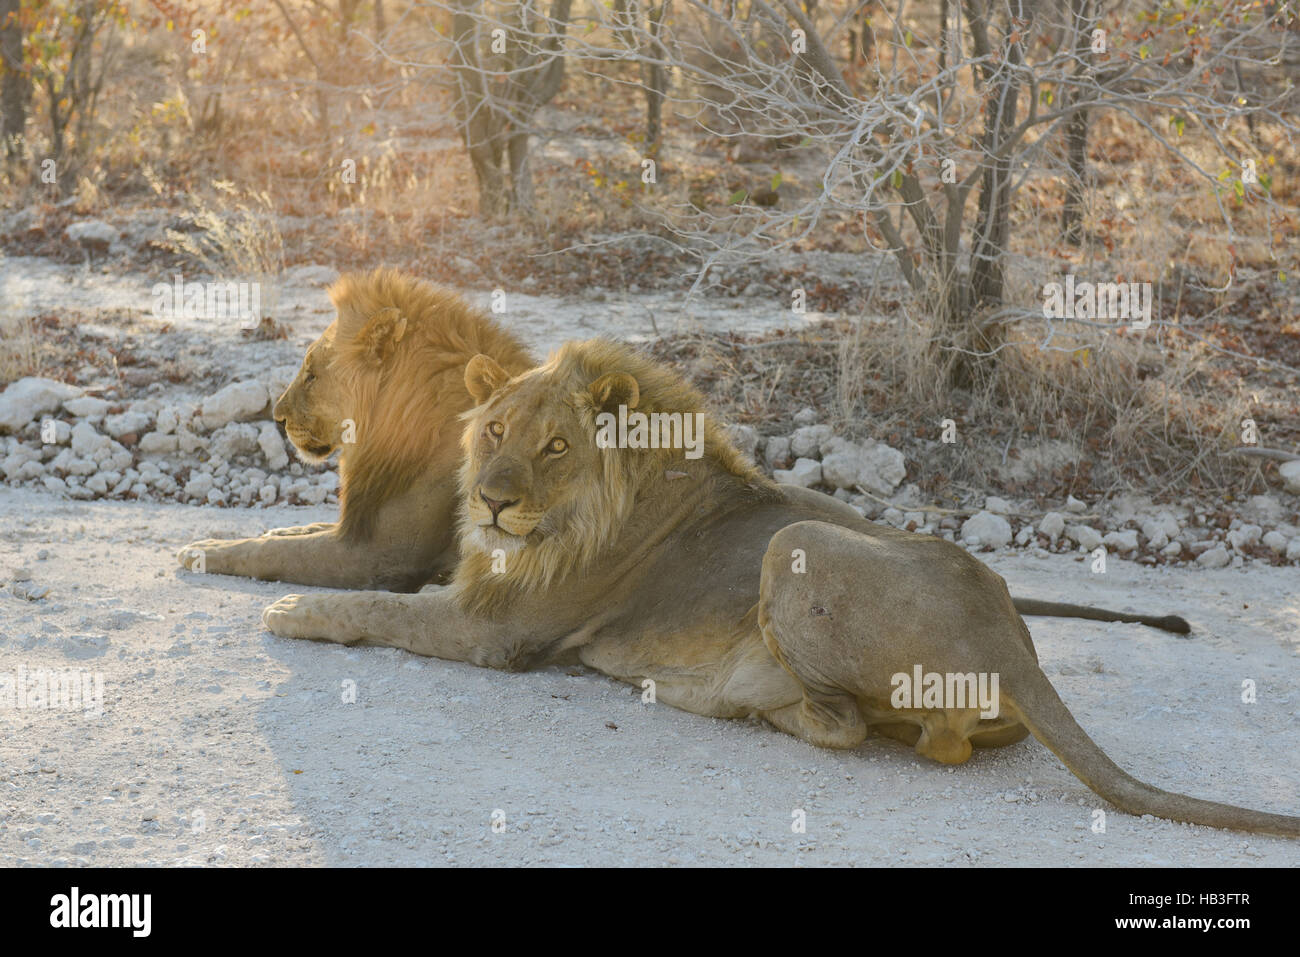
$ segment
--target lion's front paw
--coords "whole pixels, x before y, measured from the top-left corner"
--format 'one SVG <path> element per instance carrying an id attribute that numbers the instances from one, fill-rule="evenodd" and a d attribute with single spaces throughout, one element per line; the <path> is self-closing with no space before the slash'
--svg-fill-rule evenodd
<path id="1" fill-rule="evenodd" d="M 181 566 L 187 570 L 203 574 L 207 571 L 207 561 L 210 553 L 217 547 L 223 544 L 220 540 L 206 539 L 190 543 L 179 550 L 176 554 L 177 559 Z"/>
<path id="2" fill-rule="evenodd" d="M 264 609 L 262 620 L 264 627 L 279 637 L 328 639 L 328 617 L 321 606 L 326 596 L 293 594 L 286 596 Z"/>

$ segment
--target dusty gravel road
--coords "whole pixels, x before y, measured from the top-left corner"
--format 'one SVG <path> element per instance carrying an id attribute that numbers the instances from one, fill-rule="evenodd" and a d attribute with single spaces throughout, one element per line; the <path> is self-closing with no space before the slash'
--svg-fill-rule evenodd
<path id="1" fill-rule="evenodd" d="M 275 639 L 260 627 L 261 607 L 296 587 L 182 573 L 172 554 L 185 541 L 330 518 L 331 508 L 218 509 L 133 502 L 75 503 L 33 490 L 0 490 L 0 675 L 50 670 L 103 676 L 103 710 L 0 709 L 0 863 L 37 865 L 838 864 L 1296 865 L 1300 843 L 1136 818 L 1108 809 L 1104 834 L 1090 830 L 1100 801 L 1035 740 L 977 756 L 959 769 L 923 762 L 901 745 L 874 738 L 852 752 L 821 751 L 755 722 L 713 720 L 640 702 L 639 691 L 591 672 L 498 673 L 399 653 Z M 1070 557 L 1005 553 L 986 556 L 1020 593 L 1184 613 L 1196 626 L 1190 641 L 1138 626 L 1030 619 L 1044 668 L 1085 727 L 1127 770 L 1164 787 L 1256 807 L 1300 814 L 1300 659 L 1300 577 L 1295 568 L 1152 570 L 1114 559 L 1100 577 Z M 1242 703 L 1242 683 L 1250 679 L 1258 689 L 1255 704 Z M 794 810 L 806 813 L 806 834 L 791 832 Z"/>

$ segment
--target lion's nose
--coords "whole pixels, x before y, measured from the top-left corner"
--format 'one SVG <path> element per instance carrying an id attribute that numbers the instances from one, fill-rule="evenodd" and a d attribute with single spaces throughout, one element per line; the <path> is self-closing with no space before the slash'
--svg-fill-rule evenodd
<path id="1" fill-rule="evenodd" d="M 503 509 L 516 503 L 513 501 L 508 501 L 492 499 L 487 496 L 480 491 L 480 498 L 492 513 L 494 520 Z"/>

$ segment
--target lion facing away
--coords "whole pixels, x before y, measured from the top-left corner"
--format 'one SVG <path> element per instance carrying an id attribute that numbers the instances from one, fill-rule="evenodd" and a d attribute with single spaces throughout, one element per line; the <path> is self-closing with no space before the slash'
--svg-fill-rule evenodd
<path id="1" fill-rule="evenodd" d="M 455 521 L 461 416 L 472 404 L 464 386 L 464 368 L 472 357 L 483 352 L 516 373 L 528 369 L 534 362 L 510 334 L 454 294 L 394 270 L 381 269 L 344 275 L 328 290 L 338 317 L 308 350 L 297 376 L 275 403 L 273 414 L 302 458 L 320 462 L 339 449 L 339 522 L 276 530 L 254 539 L 197 541 L 180 550 L 179 561 L 192 570 L 322 586 L 413 591 L 448 574 L 456 562 Z"/>
<path id="2" fill-rule="evenodd" d="M 820 747 L 854 748 L 871 730 L 906 742 L 927 758 L 962 763 L 975 747 L 1007 746 L 1032 733 L 1093 790 L 1129 813 L 1292 836 L 1300 835 L 1300 819 L 1192 798 L 1148 786 L 1119 769 L 1079 726 L 1039 667 L 1031 638 L 1001 578 L 962 548 L 938 538 L 877 526 L 831 497 L 770 482 L 728 442 L 718 424 L 703 414 L 704 454 L 693 459 L 663 440 L 648 448 L 629 431 L 620 448 L 596 442 L 605 416 L 702 414 L 701 396 L 660 365 L 614 343 L 568 343 L 542 367 L 515 376 L 485 355 L 466 365 L 466 383 L 477 405 L 465 419 L 460 564 L 451 585 L 408 596 L 367 592 L 289 596 L 265 609 L 264 623 L 276 635 L 398 647 L 419 654 L 509 670 L 574 660 L 636 686 L 651 679 L 659 702 L 715 717 L 757 716 Z M 918 671 L 990 680 L 991 700 L 923 696 L 898 700 L 896 679 Z"/>

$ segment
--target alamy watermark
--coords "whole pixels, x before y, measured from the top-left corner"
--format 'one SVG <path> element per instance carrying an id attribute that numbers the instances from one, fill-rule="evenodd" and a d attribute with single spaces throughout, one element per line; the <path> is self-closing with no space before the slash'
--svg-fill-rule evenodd
<path id="1" fill-rule="evenodd" d="M 1153 293 L 1152 284 L 1148 282 L 1102 283 L 1076 282 L 1074 274 L 1066 274 L 1064 283 L 1050 282 L 1043 286 L 1043 314 L 1045 318 L 1066 319 L 1131 320 L 1130 328 L 1136 331 L 1148 328 L 1151 324 Z"/>
<path id="2" fill-rule="evenodd" d="M 646 413 L 635 411 L 630 412 L 625 405 L 620 405 L 617 416 L 611 412 L 601 412 L 596 417 L 596 443 L 598 448 L 643 449 L 685 449 L 685 459 L 698 459 L 702 457 L 705 426 L 703 413 Z"/>
<path id="3" fill-rule="evenodd" d="M 896 673 L 890 678 L 894 689 L 891 695 L 891 706 L 897 709 L 963 709 L 979 707 L 981 719 L 997 718 L 1000 709 L 999 686 L 999 673 L 949 673 L 927 672 L 918 663 L 911 674 L 903 672 Z"/>
<path id="4" fill-rule="evenodd" d="M 81 711 L 96 718 L 103 717 L 104 682 L 103 674 L 78 671 L 55 671 L 44 669 L 29 669 L 20 665 L 17 673 L 0 673 L 0 709 Z"/>
<path id="5" fill-rule="evenodd" d="M 172 283 L 158 282 L 151 288 L 152 312 L 157 319 L 235 319 L 245 326 L 253 329 L 262 319 L 262 283 L 258 281 L 186 281 L 180 273 L 174 275 Z"/>

